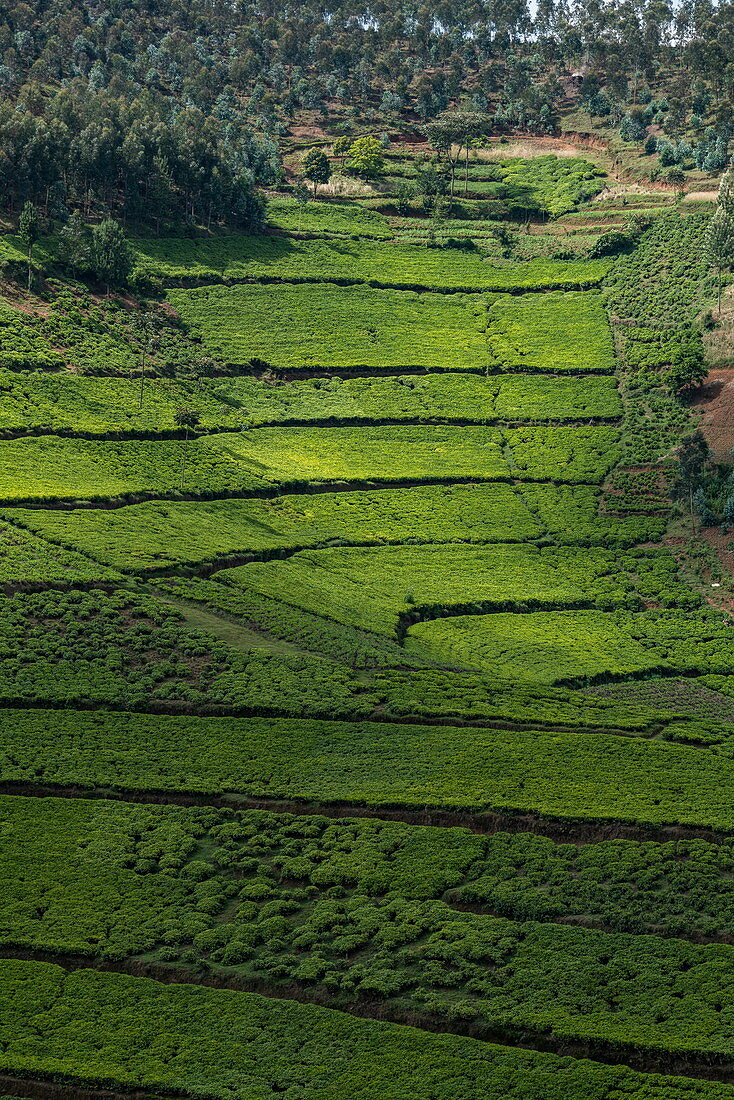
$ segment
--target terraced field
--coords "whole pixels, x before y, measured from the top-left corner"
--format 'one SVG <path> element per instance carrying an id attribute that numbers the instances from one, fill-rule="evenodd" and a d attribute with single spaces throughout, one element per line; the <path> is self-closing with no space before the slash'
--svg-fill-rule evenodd
<path id="1" fill-rule="evenodd" d="M 364 210 L 273 202 L 271 224 L 324 237 L 157 239 L 137 244 L 140 267 L 167 284 L 167 302 L 215 366 L 203 377 L 139 377 L 115 366 L 102 378 L 4 359 L 0 383 L 0 869 L 0 1072 L 9 1095 L 45 1096 L 44 1086 L 82 1096 L 246 1100 L 280 1094 L 297 1100 L 391 1097 L 421 1100 L 723 1100 L 734 1097 L 734 722 L 710 704 L 734 684 L 734 627 L 729 616 L 708 606 L 664 541 L 671 509 L 658 486 L 684 413 L 642 372 L 661 365 L 710 287 L 694 246 L 702 227 L 671 214 L 617 260 L 505 262 L 389 241 L 387 220 Z M 699 708 L 645 703 L 624 685 L 677 681 L 702 694 Z M 678 295 L 659 248 L 685 250 L 689 288 Z M 599 179 L 576 167 L 575 187 L 594 192 Z M 553 176 L 558 211 L 565 208 L 567 179 Z M 182 405 L 199 415 L 188 431 L 175 419 Z M 629 469 L 644 445 L 655 457 Z"/>

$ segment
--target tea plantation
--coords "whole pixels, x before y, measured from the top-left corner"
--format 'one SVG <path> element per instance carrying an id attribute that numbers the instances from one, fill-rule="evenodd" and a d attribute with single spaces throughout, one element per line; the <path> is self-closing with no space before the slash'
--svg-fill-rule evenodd
<path id="1" fill-rule="evenodd" d="M 262 213 L 265 230 L 135 231 L 129 287 L 117 298 L 65 260 L 69 234 L 47 234 L 30 255 L 14 233 L 0 245 L 0 513 L 0 1069 L 7 1097 L 267 1100 L 734 1100 L 734 631 L 728 585 L 670 496 L 681 437 L 694 428 L 696 413 L 669 383 L 674 368 L 704 352 L 697 316 L 712 303 L 713 280 L 702 250 L 708 215 L 664 204 L 607 253 L 594 243 L 625 211 L 596 202 L 605 173 L 589 160 L 551 155 L 467 161 L 465 205 L 443 224 L 394 206 L 426 168 L 405 151 L 387 155 L 382 190 L 311 199 L 287 184 Z M 573 217 L 574 248 L 553 252 L 555 221 L 504 248 L 494 206 L 526 218 Z"/>

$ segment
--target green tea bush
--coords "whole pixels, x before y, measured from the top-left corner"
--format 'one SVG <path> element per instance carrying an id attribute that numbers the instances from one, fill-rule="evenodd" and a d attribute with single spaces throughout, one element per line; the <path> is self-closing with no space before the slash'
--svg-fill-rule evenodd
<path id="1" fill-rule="evenodd" d="M 619 552 L 570 548 L 542 548 L 500 545 L 489 547 L 430 546 L 368 549 L 332 549 L 298 553 L 283 562 L 254 563 L 219 572 L 213 578 L 365 630 L 398 637 L 414 616 L 430 618 L 472 609 L 490 611 L 551 607 L 643 608 L 643 600 L 659 600 L 671 605 L 695 606 L 697 601 L 677 578 L 677 564 L 668 552 L 631 554 L 620 558 Z"/>
<path id="2" fill-rule="evenodd" d="M 420 623 L 410 628 L 407 643 L 414 639 L 420 650 L 436 659 L 468 668 L 483 669 L 508 681 L 577 685 L 655 674 L 701 675 L 730 673 L 734 660 L 734 638 L 728 623 L 711 611 L 685 615 L 679 611 L 648 611 L 636 614 L 620 611 L 609 614 L 597 611 L 536 612 L 522 616 L 505 614 L 463 617 Z M 681 585 L 670 586 L 666 603 L 682 597 Z"/>
<path id="3" fill-rule="evenodd" d="M 245 367 L 254 359 L 286 369 L 332 368 L 349 370 L 362 367 L 390 371 L 404 367 L 423 367 L 442 370 L 483 369 L 488 361 L 485 337 L 486 305 L 482 296 L 443 296 L 356 287 L 342 288 L 323 283 L 307 286 L 272 286 L 244 285 L 169 291 L 169 300 L 209 353 L 234 366 Z"/>
<path id="4" fill-rule="evenodd" d="M 213 392 L 228 404 L 237 406 L 251 424 L 260 424 L 306 420 L 362 420 L 366 423 L 382 419 L 407 421 L 458 420 L 477 423 L 499 420 L 542 420 L 588 418 L 614 418 L 621 413 L 621 403 L 612 378 L 588 376 L 579 378 L 555 378 L 516 376 L 481 376 L 455 373 L 438 375 L 399 375 L 388 378 L 375 377 L 298 379 L 271 385 L 245 376 L 222 383 Z"/>
<path id="5" fill-rule="evenodd" d="M 612 372 L 615 367 L 614 345 L 608 321 L 599 294 L 592 292 L 570 292 L 565 294 L 553 293 L 540 298 L 533 296 L 503 297 L 495 300 L 490 308 L 487 335 L 490 353 L 498 365 L 509 370 L 585 373 L 595 371 Z"/>
<path id="6" fill-rule="evenodd" d="M 303 1100 L 336 1100 L 354 1088 L 354 1082 L 370 1081 L 370 1092 L 403 1100 L 430 1100 L 439 1081 L 461 1080 L 464 1100 L 505 1100 L 508 1088 L 524 1089 L 528 1079 L 538 1084 L 544 1095 L 569 1100 L 610 1099 L 623 1093 L 628 1100 L 644 1100 L 651 1087 L 680 1100 L 731 1100 L 734 1088 L 715 1082 L 635 1072 L 628 1068 L 495 1045 L 457 1036 L 430 1037 L 400 1025 L 359 1019 L 323 1008 L 230 991 L 181 985 L 164 985 L 141 977 L 81 970 L 69 973 L 49 963 L 5 960 L 0 965 L 2 995 L 0 1013 L 15 1024 L 0 1063 L 7 1073 L 54 1073 L 89 1086 L 160 1088 L 202 1092 L 218 1100 L 243 1095 L 242 1082 L 246 1077 L 250 1091 L 271 1089 L 274 1079 L 283 1092 L 296 1087 Z M 103 1047 L 99 1042 L 100 1033 L 108 1037 Z"/>
<path id="7" fill-rule="evenodd" d="M 77 553 L 39 537 L 10 523 L 0 523 L 0 584 L 7 590 L 16 588 L 23 589 L 85 585 L 95 583 L 114 583 L 122 580 L 121 574 L 114 569 L 101 564 L 82 553 Z"/>
<path id="8" fill-rule="evenodd" d="M 390 224 L 381 214 L 347 202 L 339 203 L 319 201 L 303 205 L 293 199 L 281 197 L 268 199 L 267 220 L 270 225 L 288 232 L 299 232 L 329 236 L 355 236 L 378 239 L 389 239 L 392 235 Z"/>
<path id="9" fill-rule="evenodd" d="M 77 550 L 124 572 L 153 573 L 208 561 L 225 560 L 229 555 L 266 554 L 272 551 L 338 543 L 363 545 L 396 543 L 507 542 L 546 539 L 557 543 L 622 547 L 661 538 L 666 521 L 645 515 L 621 517 L 598 514 L 599 490 L 589 486 L 515 485 L 471 483 L 297 495 L 285 495 L 272 500 L 240 500 L 161 502 L 152 501 L 119 509 L 90 508 L 70 510 L 4 509 L 8 520 L 66 547 Z"/>
<path id="10" fill-rule="evenodd" d="M 0 300 L 0 368 L 9 368 L 13 370 L 40 369 L 54 369 L 63 365 L 65 359 L 38 330 L 37 326 L 26 316 L 7 303 Z"/>
<path id="11" fill-rule="evenodd" d="M 536 260 L 497 267 L 471 251 L 455 250 L 435 251 L 409 245 L 366 240 L 354 241 L 297 240 L 292 238 L 230 236 L 201 240 L 161 238 L 135 241 L 137 272 L 163 279 L 167 285 L 218 282 L 230 280 L 335 283 L 367 283 L 375 287 L 459 292 L 539 290 L 552 288 L 569 289 L 597 286 L 609 268 L 607 259 L 562 261 Z"/>
<path id="12" fill-rule="evenodd" d="M 303 800 L 325 806 L 332 801 L 424 811 L 428 808 L 474 812 L 533 812 L 566 821 L 604 819 L 649 825 L 680 824 L 734 831 L 729 795 L 734 778 L 734 759 L 690 745 L 583 731 L 464 728 L 441 725 L 286 718 L 202 717 L 122 712 L 54 710 L 0 710 L 0 756 L 5 782 L 43 783 L 124 790 L 166 790 Z M 514 616 L 524 622 L 532 616 Z"/>
<path id="13" fill-rule="evenodd" d="M 276 653 L 255 646 L 234 648 L 190 627 L 178 609 L 154 598 L 141 598 L 125 593 L 106 594 L 97 591 L 20 595 L 4 600 L 0 622 L 0 701 L 28 705 L 42 700 L 65 706 L 109 706 L 139 708 L 161 705 L 206 712 L 217 707 L 246 713 L 256 709 L 264 713 L 370 716 L 375 700 L 352 680 L 348 670 L 310 654 L 293 650 Z"/>

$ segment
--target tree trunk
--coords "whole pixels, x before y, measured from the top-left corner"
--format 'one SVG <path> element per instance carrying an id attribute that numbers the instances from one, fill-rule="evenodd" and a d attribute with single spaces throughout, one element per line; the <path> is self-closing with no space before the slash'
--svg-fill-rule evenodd
<path id="1" fill-rule="evenodd" d="M 465 185 L 464 192 L 465 198 L 468 193 L 468 182 L 469 160 L 469 143 L 467 139 L 465 162 Z"/>
<path id="2" fill-rule="evenodd" d="M 30 242 L 28 252 L 28 291 L 30 294 L 32 283 L 32 249 L 33 245 Z"/>
<path id="3" fill-rule="evenodd" d="M 139 394 L 139 409 L 142 411 L 143 405 L 145 374 L 145 366 L 146 362 L 145 351 L 143 351 L 141 355 L 140 389 Z"/>
<path id="4" fill-rule="evenodd" d="M 182 493 L 184 490 L 185 478 L 188 437 L 188 428 L 186 428 L 185 436 L 185 440 L 182 458 L 181 487 L 180 485 Z"/>

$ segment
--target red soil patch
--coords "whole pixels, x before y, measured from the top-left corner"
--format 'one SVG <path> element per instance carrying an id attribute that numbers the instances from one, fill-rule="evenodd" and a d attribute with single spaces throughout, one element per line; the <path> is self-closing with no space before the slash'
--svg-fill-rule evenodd
<path id="1" fill-rule="evenodd" d="M 700 425 L 715 459 L 720 462 L 731 462 L 734 445 L 734 369 L 718 368 L 712 370 L 695 398 L 693 405 L 701 414 Z"/>

